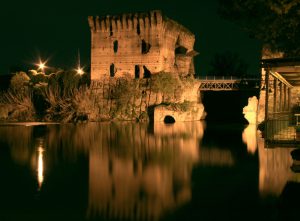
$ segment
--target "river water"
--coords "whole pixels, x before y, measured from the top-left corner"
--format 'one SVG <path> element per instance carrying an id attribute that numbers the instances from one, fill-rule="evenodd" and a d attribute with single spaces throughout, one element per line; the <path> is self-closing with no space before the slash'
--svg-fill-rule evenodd
<path id="1" fill-rule="evenodd" d="M 160 123 L 152 125 L 128 122 L 51 125 L 12 125 L 0 126 L 0 220 L 26 220 L 30 221 L 45 220 L 154 220 L 285 220 L 298 218 L 300 194 L 300 173 L 293 172 L 291 166 L 297 162 L 292 160 L 290 153 L 294 148 L 290 147 L 266 147 L 263 139 L 255 127 L 236 124 L 222 124 L 199 122 L 176 123 L 171 125 Z"/>

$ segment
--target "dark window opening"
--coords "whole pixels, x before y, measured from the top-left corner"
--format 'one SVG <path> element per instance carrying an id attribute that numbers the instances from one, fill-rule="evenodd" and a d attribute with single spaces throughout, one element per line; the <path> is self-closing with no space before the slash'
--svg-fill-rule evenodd
<path id="1" fill-rule="evenodd" d="M 144 73 L 144 78 L 150 78 L 151 76 L 151 72 L 144 66 L 143 65 Z"/>
<path id="2" fill-rule="evenodd" d="M 167 115 L 166 117 L 165 115 L 164 122 L 164 123 L 169 124 L 175 123 L 175 121 L 174 117 Z"/>
<path id="3" fill-rule="evenodd" d="M 137 33 L 139 36 L 141 31 L 140 30 L 140 24 L 138 22 L 137 27 Z"/>
<path id="4" fill-rule="evenodd" d="M 140 78 L 140 67 L 137 65 L 135 65 L 135 77 L 136 79 Z"/>
<path id="5" fill-rule="evenodd" d="M 118 49 L 118 42 L 116 39 L 113 43 L 114 53 L 117 53 Z"/>
<path id="6" fill-rule="evenodd" d="M 110 36 L 114 36 L 113 35 L 112 23 L 110 23 Z M 111 22 L 112 22 L 112 21 L 111 20 Z"/>
<path id="7" fill-rule="evenodd" d="M 111 64 L 110 67 L 110 77 L 114 77 L 115 75 L 115 68 L 114 64 Z"/>
<path id="8" fill-rule="evenodd" d="M 146 54 L 150 51 L 151 45 L 148 43 L 144 41 L 146 40 L 142 40 L 142 54 Z"/>
<path id="9" fill-rule="evenodd" d="M 182 54 L 182 55 L 186 54 L 187 50 L 188 49 L 182 46 L 178 46 L 175 50 L 175 54 L 177 55 L 178 54 Z"/>

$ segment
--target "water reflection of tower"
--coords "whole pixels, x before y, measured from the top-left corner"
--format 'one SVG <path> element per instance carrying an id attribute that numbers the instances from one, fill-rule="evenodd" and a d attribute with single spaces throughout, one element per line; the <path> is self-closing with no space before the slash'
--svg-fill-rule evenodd
<path id="1" fill-rule="evenodd" d="M 155 220 L 162 216 L 166 211 L 169 211 L 190 200 L 191 196 L 191 174 L 193 165 L 199 160 L 199 143 L 203 134 L 203 126 L 201 122 L 192 122 L 181 124 L 179 123 L 169 126 L 162 124 L 154 126 L 154 134 L 147 134 L 147 125 L 144 126 L 140 125 L 135 128 L 125 128 L 133 134 L 129 134 L 123 131 L 124 124 L 113 134 L 109 133 L 105 134 L 102 133 L 102 148 L 90 148 L 89 175 L 89 200 L 88 217 L 105 216 L 103 217 L 122 220 L 126 219 L 147 220 Z M 121 144 L 118 142 L 110 142 L 115 139 L 120 140 L 127 140 L 122 146 L 114 146 Z M 114 137 L 116 133 L 119 137 Z"/>

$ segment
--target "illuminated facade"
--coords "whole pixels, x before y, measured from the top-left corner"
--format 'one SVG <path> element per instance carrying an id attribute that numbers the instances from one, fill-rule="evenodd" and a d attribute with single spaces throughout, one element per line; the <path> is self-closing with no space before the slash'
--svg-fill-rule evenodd
<path id="1" fill-rule="evenodd" d="M 197 53 L 193 50 L 195 39 L 194 34 L 184 27 L 173 20 L 166 17 L 159 11 L 151 11 L 146 13 L 124 14 L 116 16 L 94 17 L 90 16 L 88 20 L 91 32 L 91 80 L 99 80 L 111 77 L 129 76 L 132 78 L 148 78 L 152 73 L 165 72 L 183 74 L 194 74 L 194 67 L 193 58 Z"/>

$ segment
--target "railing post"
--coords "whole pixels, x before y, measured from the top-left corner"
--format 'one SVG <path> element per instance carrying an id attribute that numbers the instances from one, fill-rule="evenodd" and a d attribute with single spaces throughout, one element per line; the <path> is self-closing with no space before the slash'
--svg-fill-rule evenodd
<path id="1" fill-rule="evenodd" d="M 267 124 L 268 116 L 268 108 L 269 98 L 268 100 L 269 96 L 269 72 L 270 72 L 269 68 L 266 68 L 265 71 L 266 71 L 265 76 L 266 91 L 265 94 L 265 121 Z"/>
<path id="2" fill-rule="evenodd" d="M 288 105 L 288 111 L 290 111 L 291 105 L 291 88 L 288 88 L 288 102 L 287 107 Z"/>
<path id="3" fill-rule="evenodd" d="M 283 111 L 287 111 L 287 87 L 284 83 L 283 90 L 283 94 L 284 92 L 283 99 Z"/>
<path id="4" fill-rule="evenodd" d="M 273 81 L 274 85 L 273 83 L 274 94 L 273 107 L 273 113 L 277 111 L 277 80 L 278 79 L 274 78 L 274 83 Z"/>
<path id="5" fill-rule="evenodd" d="M 283 109 L 283 89 L 282 84 L 284 83 L 280 82 L 279 85 L 280 96 L 279 105 L 279 111 L 280 113 Z"/>

